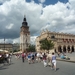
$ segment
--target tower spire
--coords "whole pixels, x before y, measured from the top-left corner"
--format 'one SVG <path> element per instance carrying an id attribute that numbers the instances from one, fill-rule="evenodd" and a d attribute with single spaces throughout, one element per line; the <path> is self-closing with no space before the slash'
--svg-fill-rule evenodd
<path id="1" fill-rule="evenodd" d="M 26 15 L 24 13 L 24 18 L 26 18 Z"/>
<path id="2" fill-rule="evenodd" d="M 24 17 L 23 21 L 26 21 L 26 15 L 24 15 Z"/>
<path id="3" fill-rule="evenodd" d="M 28 27 L 28 24 L 26 20 L 26 16 L 24 14 L 23 23 L 22 21 L 22 26 L 24 26 Z"/>

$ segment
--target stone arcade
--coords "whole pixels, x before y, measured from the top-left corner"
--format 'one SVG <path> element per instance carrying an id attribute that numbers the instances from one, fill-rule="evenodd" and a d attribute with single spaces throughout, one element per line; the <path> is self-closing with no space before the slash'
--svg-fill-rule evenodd
<path id="1" fill-rule="evenodd" d="M 59 33 L 49 31 L 47 30 L 46 30 L 42 32 L 41 35 L 36 38 L 36 50 L 39 51 L 40 51 L 40 42 L 39 41 L 46 38 L 52 40 L 54 43 L 54 50 L 58 52 L 71 52 L 69 51 L 74 52 L 75 50 L 75 35 L 72 34 L 62 33 L 57 32 Z"/>

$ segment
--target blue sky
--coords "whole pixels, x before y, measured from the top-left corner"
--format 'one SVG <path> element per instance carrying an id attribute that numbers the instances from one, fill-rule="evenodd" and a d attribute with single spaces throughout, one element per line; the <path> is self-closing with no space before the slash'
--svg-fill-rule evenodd
<path id="1" fill-rule="evenodd" d="M 48 29 L 50 31 L 61 32 L 66 33 L 75 34 L 75 0 L 0 0 L 0 5 L 1 3 L 0 8 L 0 43 L 2 43 L 4 39 L 3 39 L 5 36 L 6 42 L 11 43 L 15 43 L 19 42 L 20 34 L 20 27 L 22 26 L 22 22 L 25 14 L 26 16 L 26 17 L 31 35 L 31 42 L 34 42 L 37 36 L 39 36 L 43 29 L 44 30 Z"/>
<path id="2" fill-rule="evenodd" d="M 59 1 L 65 3 L 69 2 L 67 1 L 69 0 L 44 0 L 46 1 L 42 4 L 50 5 L 51 4 L 55 4 Z M 33 0 L 37 3 L 41 2 L 38 0 L 37 0 Z M 27 2 L 31 2 L 31 0 L 26 0 Z"/>

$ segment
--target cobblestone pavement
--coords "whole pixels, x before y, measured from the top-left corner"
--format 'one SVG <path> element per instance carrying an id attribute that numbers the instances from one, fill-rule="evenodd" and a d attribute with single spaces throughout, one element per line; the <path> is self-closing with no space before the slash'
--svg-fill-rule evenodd
<path id="1" fill-rule="evenodd" d="M 75 52 L 71 53 L 67 53 L 65 54 L 71 58 L 69 59 L 75 61 Z"/>
<path id="2" fill-rule="evenodd" d="M 15 59 L 13 56 L 12 60 L 12 64 L 10 65 L 0 66 L 0 75 L 75 75 L 75 63 L 64 62 L 62 61 L 57 61 L 57 71 L 51 70 L 51 67 L 44 67 L 42 62 L 40 63 L 28 64 L 28 63 L 26 60 L 23 64 L 21 60 L 22 59 Z"/>
<path id="3" fill-rule="evenodd" d="M 70 60 L 66 60 L 67 61 L 69 61 L 75 63 L 75 52 L 71 53 L 66 53 L 64 54 L 70 58 Z M 64 61 L 65 59 L 60 59 L 62 58 L 58 57 L 57 53 L 56 55 L 58 60 L 60 60 Z"/>

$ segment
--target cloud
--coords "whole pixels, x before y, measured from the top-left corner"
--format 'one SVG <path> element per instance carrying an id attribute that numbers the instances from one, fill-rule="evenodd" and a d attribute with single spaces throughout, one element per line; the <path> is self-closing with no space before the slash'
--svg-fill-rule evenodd
<path id="1" fill-rule="evenodd" d="M 13 43 L 20 43 L 20 38 L 15 38 L 17 39 L 13 39 Z"/>
<path id="2" fill-rule="evenodd" d="M 13 26 L 13 24 L 8 25 L 6 27 L 7 29 L 11 29 Z"/>
<path id="3" fill-rule="evenodd" d="M 4 38 L 2 39 L 0 39 L 0 43 L 13 43 L 13 40 L 11 39 L 6 39 L 6 37 L 4 42 Z"/>
<path id="4" fill-rule="evenodd" d="M 11 1 L 9 0 L 0 0 L 0 3 L 3 3 L 7 1 Z"/>
<path id="5" fill-rule="evenodd" d="M 46 1 L 44 0 L 38 0 L 39 2 L 44 3 Z"/>
<path id="6" fill-rule="evenodd" d="M 42 3 L 46 1 L 44 0 L 40 0 L 41 3 L 39 4 L 34 2 L 33 0 L 30 2 L 29 3 L 23 0 L 2 0 L 3 2 L 2 6 L 1 4 L 0 7 L 0 39 L 1 43 L 3 40 L 2 40 L 4 37 L 8 40 L 5 42 L 10 42 L 14 43 L 19 42 L 20 30 L 21 25 L 22 27 L 22 22 L 25 14 L 26 16 L 26 17 L 28 24 L 31 36 L 31 40 L 32 44 L 33 42 L 36 37 L 36 36 L 40 35 L 41 30 L 43 29 L 47 29 L 51 31 L 55 31 L 59 32 L 61 31 L 69 33 L 68 32 L 75 34 L 74 32 L 75 32 L 74 28 L 75 22 L 75 3 L 74 5 L 75 1 L 73 0 L 69 0 L 69 2 L 65 3 L 67 4 L 59 2 L 54 5 L 45 5 L 47 6 L 43 7 Z"/>
<path id="7" fill-rule="evenodd" d="M 31 36 L 30 41 L 31 39 L 30 43 L 31 41 L 31 44 L 35 44 L 35 40 L 37 36 Z"/>

